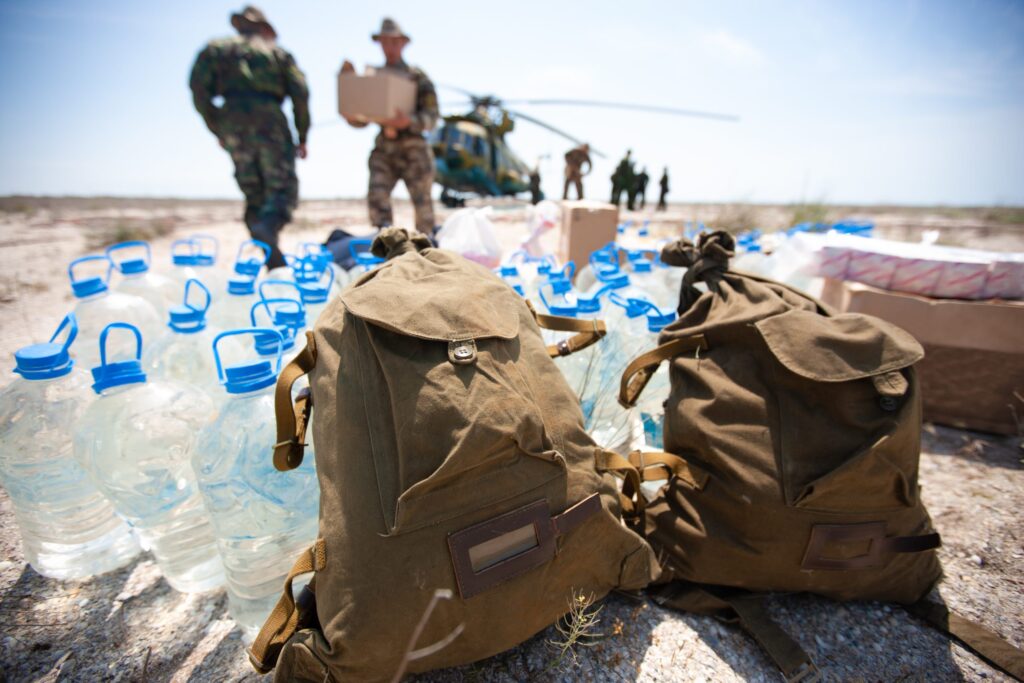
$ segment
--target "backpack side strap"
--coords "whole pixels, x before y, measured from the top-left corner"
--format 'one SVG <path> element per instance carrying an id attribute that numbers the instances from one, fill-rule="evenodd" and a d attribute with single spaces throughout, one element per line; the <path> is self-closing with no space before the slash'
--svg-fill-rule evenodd
<path id="1" fill-rule="evenodd" d="M 318 539 L 315 544 L 305 551 L 296 561 L 286 578 L 282 595 L 264 624 L 248 652 L 250 662 L 256 671 L 261 674 L 267 673 L 275 667 L 282 648 L 295 632 L 297 628 L 300 614 L 293 597 L 292 588 L 293 580 L 300 575 L 323 570 L 326 564 L 326 545 L 323 539 Z"/>
<path id="2" fill-rule="evenodd" d="M 638 533 L 642 533 L 644 521 L 645 501 L 640 491 L 641 476 L 636 467 L 627 459 L 618 453 L 602 449 L 597 449 L 595 457 L 595 465 L 598 472 L 608 472 L 623 478 L 624 482 L 619 493 L 619 498 L 622 517 L 627 526 Z"/>
<path id="3" fill-rule="evenodd" d="M 708 346 L 704 335 L 695 335 L 674 340 L 661 345 L 652 350 L 641 355 L 631 361 L 624 371 L 620 383 L 619 402 L 625 409 L 634 407 L 642 392 L 663 361 L 672 359 L 684 353 L 693 352 L 698 353 L 707 350 Z"/>
<path id="4" fill-rule="evenodd" d="M 542 314 L 538 313 L 530 302 L 526 299 L 526 303 L 539 327 L 552 331 L 577 332 L 572 337 L 547 346 L 548 355 L 552 358 L 569 355 L 593 345 L 607 334 L 607 329 L 604 321 L 593 319 L 580 319 Z"/>
<path id="5" fill-rule="evenodd" d="M 316 353 L 314 338 L 312 332 L 306 331 L 307 343 L 304 349 L 287 365 L 280 371 L 275 390 L 275 404 L 277 435 L 277 441 L 273 449 L 273 464 L 278 471 L 288 471 L 298 467 L 302 464 L 306 432 L 312 409 L 312 397 L 308 387 L 300 392 L 292 405 L 292 387 L 300 377 L 309 373 L 315 365 Z"/>
<path id="6" fill-rule="evenodd" d="M 728 621 L 738 622 L 750 634 L 777 666 L 788 683 L 814 683 L 821 680 L 820 672 L 804 649 L 769 616 L 763 605 L 764 595 L 735 589 L 684 582 L 673 582 L 658 588 L 652 597 L 660 605 L 696 613 L 713 613 Z"/>
<path id="7" fill-rule="evenodd" d="M 994 632 L 979 624 L 950 611 L 945 605 L 922 599 L 915 603 L 905 606 L 908 612 L 924 621 L 937 630 L 953 638 L 991 665 L 1019 680 L 1024 681 L 1024 651 L 1015 647 Z"/>

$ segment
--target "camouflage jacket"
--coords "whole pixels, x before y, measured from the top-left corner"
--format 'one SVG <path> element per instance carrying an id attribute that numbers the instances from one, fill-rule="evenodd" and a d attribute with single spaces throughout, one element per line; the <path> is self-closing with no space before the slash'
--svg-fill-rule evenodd
<path id="1" fill-rule="evenodd" d="M 379 70 L 390 71 L 406 75 L 414 79 L 417 85 L 416 111 L 411 115 L 411 122 L 409 127 L 399 132 L 399 136 L 408 135 L 423 135 L 434 128 L 439 118 L 439 111 L 435 87 L 427 75 L 419 68 L 410 66 L 403 61 L 395 64 L 382 66 Z"/>
<path id="2" fill-rule="evenodd" d="M 272 42 L 255 35 L 240 35 L 210 42 L 198 55 L 191 73 L 190 84 L 196 109 L 202 116 L 208 128 L 218 137 L 222 137 L 221 123 L 225 110 L 237 105 L 249 111 L 273 108 L 280 112 L 280 105 L 286 96 L 291 99 L 294 119 L 300 144 L 305 143 L 310 125 L 308 102 L 308 90 L 304 75 L 296 64 L 292 55 Z M 217 96 L 225 97 L 225 107 L 217 107 L 212 100 Z"/>
<path id="3" fill-rule="evenodd" d="M 588 152 L 581 146 L 572 149 L 565 153 L 564 158 L 567 167 L 571 167 L 575 172 L 581 172 L 583 164 L 587 164 L 587 173 L 589 173 L 592 163 Z"/>

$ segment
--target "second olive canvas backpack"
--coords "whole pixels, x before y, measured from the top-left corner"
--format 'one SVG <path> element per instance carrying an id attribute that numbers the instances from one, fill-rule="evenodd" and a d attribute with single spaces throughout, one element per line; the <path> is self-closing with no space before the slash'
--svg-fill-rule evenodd
<path id="1" fill-rule="evenodd" d="M 661 259 L 667 264 L 685 268 L 677 320 L 662 330 L 657 348 L 632 361 L 623 375 L 619 402 L 631 407 L 661 363 L 668 361 L 671 390 L 664 409 L 664 452 L 630 456 L 645 479 L 668 478 L 646 508 L 645 534 L 664 564 L 663 584 L 651 590 L 659 603 L 685 610 L 726 615 L 743 622 L 789 678 L 811 680 L 815 668 L 802 649 L 768 619 L 759 602 L 761 592 L 808 592 L 841 600 L 860 599 L 892 601 L 915 606 L 914 612 L 975 646 L 982 641 L 990 661 L 1013 659 L 1021 666 L 1020 654 L 994 636 L 960 620 L 952 626 L 942 606 L 920 602 L 942 575 L 935 550 L 941 543 L 921 499 L 917 474 L 921 440 L 921 399 L 913 366 L 924 354 L 916 339 L 890 323 L 861 314 L 839 314 L 812 298 L 782 284 L 728 270 L 734 242 L 726 232 L 703 234 L 695 245 L 683 239 L 664 248 Z"/>
<path id="2" fill-rule="evenodd" d="M 558 620 L 578 595 L 597 600 L 613 589 L 643 589 L 658 573 L 658 564 L 646 541 L 622 524 L 617 472 L 638 483 L 636 471 L 622 458 L 600 450 L 584 430 L 580 406 L 552 360 L 600 338 L 603 324 L 537 316 L 522 298 L 487 269 L 397 228 L 379 234 L 372 251 L 388 261 L 347 288 L 319 317 L 305 351 L 283 371 L 277 389 L 279 440 L 273 459 L 279 470 L 298 466 L 310 413 L 321 492 L 320 540 L 297 561 L 280 602 L 253 645 L 250 658 L 260 672 L 277 667 L 275 681 L 391 680 L 398 674 L 469 663 L 511 648 Z M 550 348 L 542 339 L 537 322 L 578 333 Z M 315 578 L 295 603 L 291 591 L 293 578 L 312 571 Z M 292 383 L 308 372 L 309 388 L 292 409 Z"/>

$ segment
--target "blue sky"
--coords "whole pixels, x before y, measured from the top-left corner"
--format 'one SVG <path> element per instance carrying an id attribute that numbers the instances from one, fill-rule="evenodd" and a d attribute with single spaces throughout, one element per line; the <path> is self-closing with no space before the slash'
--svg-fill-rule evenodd
<path id="1" fill-rule="evenodd" d="M 628 146 L 655 175 L 669 165 L 674 201 L 801 201 L 932 204 L 1024 204 L 1024 3 L 996 1 L 722 2 L 644 2 L 592 3 L 519 0 L 509 3 L 426 2 L 262 2 L 262 7 L 309 79 L 315 127 L 310 136 L 310 158 L 298 165 L 303 197 L 353 197 L 365 193 L 366 161 L 374 133 L 337 123 L 335 76 L 343 57 L 360 65 L 381 62 L 379 48 L 368 39 L 384 14 L 392 14 L 413 37 L 406 56 L 438 82 L 510 98 L 553 97 L 615 100 L 735 113 L 742 121 L 734 123 L 563 107 L 523 109 L 588 141 L 614 158 L 599 162 L 586 187 L 589 194 L 606 197 L 612 165 Z M 239 197 L 227 159 L 192 108 L 186 80 L 195 54 L 208 39 L 230 33 L 227 16 L 240 6 L 217 1 L 141 2 L 0 1 L 0 193 L 97 194 L 197 197 Z M 560 194 L 562 140 L 523 122 L 509 139 L 512 147 L 530 162 L 544 154 L 545 191 Z M 458 94 L 441 90 L 442 103 L 460 101 Z"/>

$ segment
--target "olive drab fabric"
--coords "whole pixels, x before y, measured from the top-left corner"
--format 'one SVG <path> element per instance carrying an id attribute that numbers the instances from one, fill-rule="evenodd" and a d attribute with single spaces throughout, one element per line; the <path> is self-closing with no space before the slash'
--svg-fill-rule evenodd
<path id="1" fill-rule="evenodd" d="M 620 521 L 623 503 L 614 471 L 639 484 L 637 473 L 622 457 L 599 450 L 584 430 L 580 405 L 550 357 L 597 340 L 604 328 L 572 321 L 573 343 L 549 349 L 540 335 L 537 318 L 524 300 L 490 271 L 455 254 L 433 248 L 425 237 L 394 228 L 379 233 L 372 250 L 389 261 L 355 282 L 322 312 L 304 353 L 283 371 L 278 386 L 279 442 L 274 465 L 282 469 L 298 466 L 310 406 L 321 492 L 320 537 L 317 544 L 295 562 L 294 577 L 313 570 L 312 586 L 294 600 L 289 587 L 250 650 L 257 670 L 276 668 L 275 681 L 389 680 L 400 671 L 414 672 L 477 661 L 516 645 L 556 621 L 578 594 L 599 598 L 613 589 L 643 589 L 660 571 L 647 543 Z M 310 393 L 291 406 L 291 383 L 308 370 Z"/>

